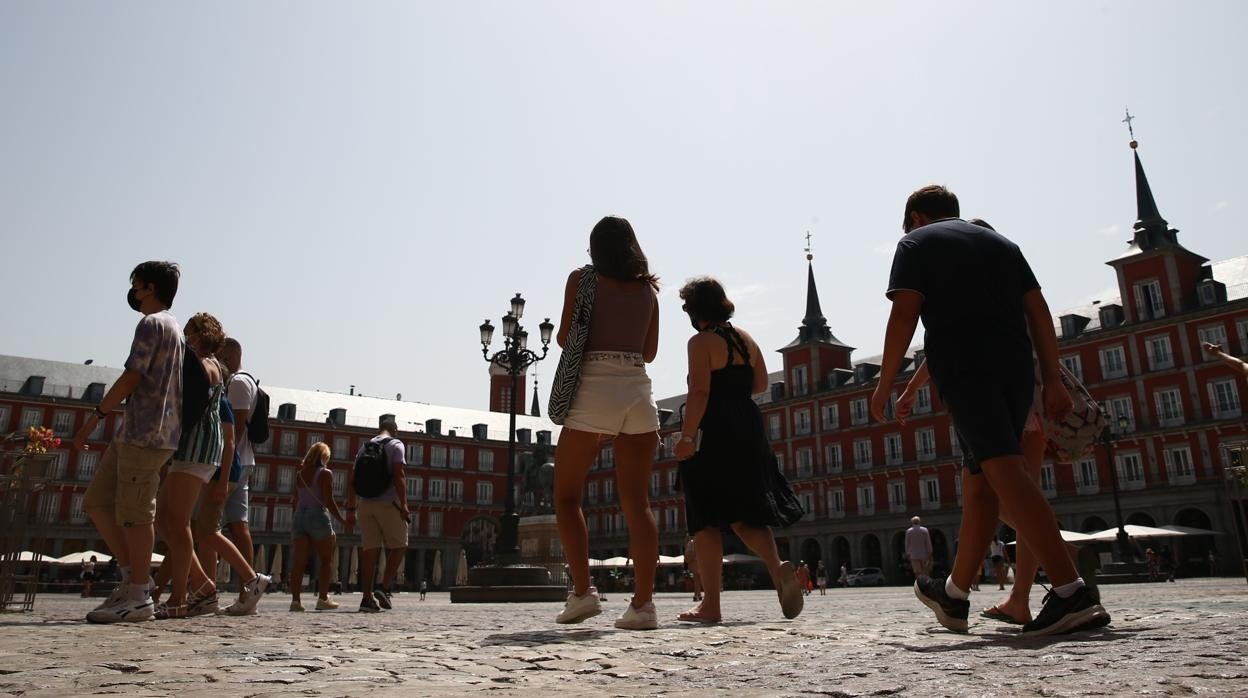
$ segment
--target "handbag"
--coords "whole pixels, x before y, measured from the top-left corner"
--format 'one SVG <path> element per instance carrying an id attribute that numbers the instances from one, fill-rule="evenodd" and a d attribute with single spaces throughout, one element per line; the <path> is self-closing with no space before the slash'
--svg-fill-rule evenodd
<path id="1" fill-rule="evenodd" d="M 770 509 L 776 526 L 780 528 L 785 528 L 799 521 L 806 513 L 802 505 L 778 467 L 778 462 L 772 453 L 770 467 L 765 464 L 765 498 Z"/>
<path id="2" fill-rule="evenodd" d="M 1048 443 L 1047 452 L 1056 462 L 1067 463 L 1076 462 L 1088 454 L 1106 427 L 1106 419 L 1099 404 L 1095 401 L 1082 383 L 1064 366 L 1059 365 L 1060 379 L 1072 398 L 1072 408 L 1062 419 L 1054 421 L 1045 416 L 1044 427 Z"/>
<path id="3" fill-rule="evenodd" d="M 568 414 L 579 383 L 584 352 L 589 335 L 596 285 L 596 272 L 591 264 L 582 268 L 574 302 L 574 308 L 567 337 L 554 378 L 548 405 L 547 416 L 555 424 L 562 425 Z"/>

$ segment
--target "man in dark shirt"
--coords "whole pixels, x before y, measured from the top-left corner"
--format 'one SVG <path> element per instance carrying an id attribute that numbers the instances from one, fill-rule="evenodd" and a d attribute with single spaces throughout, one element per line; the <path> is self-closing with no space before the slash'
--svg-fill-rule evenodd
<path id="1" fill-rule="evenodd" d="M 1055 516 L 1037 483 L 1025 471 L 1020 439 L 1034 396 L 1033 348 L 1040 361 L 1045 414 L 1056 420 L 1071 409 L 1071 399 L 1059 376 L 1056 338 L 1048 307 L 1030 267 L 1017 246 L 994 231 L 962 221 L 956 196 L 941 186 L 927 186 L 913 193 L 907 201 L 903 223 L 905 234 L 895 254 L 887 295 L 893 303 L 886 336 L 879 383 L 871 399 L 872 414 L 881 422 L 897 374 L 920 317 L 925 325 L 925 349 L 930 374 L 970 455 L 963 481 L 964 504 L 959 547 L 950 577 L 943 582 L 924 578 L 915 582 L 915 593 L 947 629 L 966 632 L 970 590 L 997 525 L 1000 507 L 1013 511 L 1020 539 L 1032 549 L 1053 582 L 1055 593 L 1023 631 L 1028 635 L 1055 634 L 1104 625 L 1110 618 L 1075 570 L 1060 536 Z"/>

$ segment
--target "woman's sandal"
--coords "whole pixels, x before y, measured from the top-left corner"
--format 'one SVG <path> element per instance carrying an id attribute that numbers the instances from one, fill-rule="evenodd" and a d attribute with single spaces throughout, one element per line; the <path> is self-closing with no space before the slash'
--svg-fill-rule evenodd
<path id="1" fill-rule="evenodd" d="M 1025 621 L 1019 620 L 1000 610 L 998 606 L 992 606 L 981 611 L 980 616 L 989 619 L 1016 625 L 1024 625 Z"/>
<path id="2" fill-rule="evenodd" d="M 697 623 L 708 625 L 717 624 L 721 622 L 721 618 L 717 616 L 707 616 L 703 615 L 697 610 L 684 611 L 677 616 L 677 621 Z"/>
<path id="3" fill-rule="evenodd" d="M 167 603 L 162 603 L 156 606 L 154 614 L 156 619 L 163 620 L 177 618 L 184 618 L 188 617 L 189 605 L 185 603 L 176 605 L 171 605 Z"/>

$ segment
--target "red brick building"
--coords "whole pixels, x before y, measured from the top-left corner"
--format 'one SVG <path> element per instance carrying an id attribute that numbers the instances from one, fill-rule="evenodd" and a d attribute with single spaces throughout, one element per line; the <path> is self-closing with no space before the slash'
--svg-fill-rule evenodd
<path id="1" fill-rule="evenodd" d="M 1200 341 L 1220 342 L 1228 353 L 1248 356 L 1248 256 L 1213 263 L 1183 247 L 1159 213 L 1139 158 L 1134 154 L 1138 218 L 1125 253 L 1107 263 L 1117 275 L 1119 295 L 1061 313 L 1056 319 L 1062 360 L 1127 427 L 1116 435 L 1112 464 L 1105 446 L 1078 463 L 1045 463 L 1041 482 L 1064 528 L 1079 531 L 1101 530 L 1117 524 L 1111 492 L 1111 467 L 1117 472 L 1125 523 L 1188 526 L 1231 533 L 1235 530 L 1222 473 L 1229 456 L 1225 446 L 1248 438 L 1241 405 L 1246 380 L 1201 351 Z M 819 302 L 813 266 L 808 264 L 806 312 L 796 338 L 781 350 L 784 371 L 775 373 L 770 393 L 757 396 L 778 459 L 809 514 L 781 536 L 782 557 L 825 562 L 834 572 L 840 565 L 881 567 L 890 580 L 902 581 L 908 573 L 902 562 L 903 534 L 911 515 L 921 515 L 932 533 L 938 567 L 950 564 L 960 518 L 959 450 L 946 409 L 930 386 L 920 393 L 914 416 L 904 425 L 874 422 L 867 407 L 880 368 L 879 357 L 854 360 L 854 349 L 833 335 Z M 662 400 L 663 438 L 650 488 L 664 555 L 683 551 L 684 519 L 672 454 L 683 396 Z M 607 447 L 587 483 L 586 506 L 593 558 L 627 554 L 627 537 L 613 490 L 612 453 Z M 1189 538 L 1172 544 L 1177 558 L 1191 571 L 1208 569 L 1207 554 L 1212 547 L 1229 571 L 1236 537 Z M 896 398 L 921 359 L 921 349 L 911 353 L 893 391 Z"/>

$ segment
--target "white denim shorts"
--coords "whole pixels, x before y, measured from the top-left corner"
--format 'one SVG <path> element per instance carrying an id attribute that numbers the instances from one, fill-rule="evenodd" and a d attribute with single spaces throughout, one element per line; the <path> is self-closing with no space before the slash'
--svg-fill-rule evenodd
<path id="1" fill-rule="evenodd" d="M 644 359 L 640 354 L 620 352 L 587 352 L 583 358 L 579 385 L 563 427 L 587 432 L 610 435 L 651 433 L 657 431 L 659 426 L 656 403 L 653 398 L 651 381 L 646 373 Z"/>
<path id="2" fill-rule="evenodd" d="M 217 471 L 217 466 L 208 464 L 196 463 L 178 460 L 173 460 L 169 468 L 169 472 L 173 473 L 175 472 L 189 474 L 201 480 L 205 483 L 210 482 L 212 475 Z"/>

